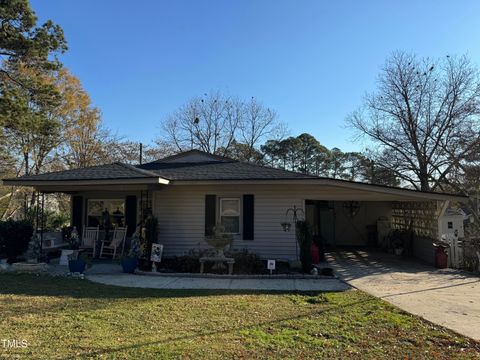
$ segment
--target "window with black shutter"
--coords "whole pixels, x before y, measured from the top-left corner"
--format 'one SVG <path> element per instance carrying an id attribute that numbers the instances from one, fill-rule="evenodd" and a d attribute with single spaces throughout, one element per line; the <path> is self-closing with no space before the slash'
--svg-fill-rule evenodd
<path id="1" fill-rule="evenodd" d="M 216 224 L 216 195 L 213 195 L 207 194 L 205 198 L 205 235 L 211 235 Z"/>
<path id="2" fill-rule="evenodd" d="M 254 195 L 248 194 L 243 195 L 243 240 L 254 240 Z"/>

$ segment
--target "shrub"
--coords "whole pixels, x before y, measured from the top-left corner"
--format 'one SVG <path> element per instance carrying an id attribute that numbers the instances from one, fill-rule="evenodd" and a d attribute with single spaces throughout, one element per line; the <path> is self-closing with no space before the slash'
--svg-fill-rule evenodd
<path id="1" fill-rule="evenodd" d="M 157 236 L 158 226 L 158 220 L 154 217 L 150 215 L 145 219 L 140 236 L 140 246 L 142 254 L 142 258 L 148 263 L 150 263 L 150 259 L 152 243 L 157 242 L 158 238 Z"/>
<path id="2" fill-rule="evenodd" d="M 44 231 L 57 231 L 68 225 L 70 220 L 70 216 L 68 213 L 53 211 L 54 210 L 44 209 L 43 214 L 43 219 Z M 37 210 L 38 212 L 38 219 L 41 223 L 41 209 L 37 209 L 37 207 L 33 205 L 28 211 L 26 216 L 26 220 L 32 224 L 35 224 L 37 220 Z"/>
<path id="3" fill-rule="evenodd" d="M 140 243 L 140 237 L 138 231 L 137 229 L 131 238 L 130 249 L 128 253 L 128 257 L 133 258 L 139 258 L 141 254 Z"/>
<path id="4" fill-rule="evenodd" d="M 33 232 L 33 227 L 31 223 L 25 220 L 17 221 L 10 219 L 6 221 L 0 221 L 0 252 L 7 256 L 9 263 L 14 262 L 16 258 L 27 251 Z"/>
<path id="5" fill-rule="evenodd" d="M 167 271 L 183 273 L 198 273 L 200 269 L 199 261 L 200 255 L 187 254 L 186 255 L 167 258 L 162 259 L 159 270 L 162 271 Z"/>
<path id="6" fill-rule="evenodd" d="M 479 257 L 476 255 L 480 253 L 480 238 L 476 237 L 469 237 L 464 240 L 464 260 L 463 269 L 470 271 L 475 272 L 480 270 L 479 263 Z"/>
<path id="7" fill-rule="evenodd" d="M 200 269 L 199 258 L 206 256 L 216 256 L 215 251 L 211 249 L 200 250 L 196 249 L 191 249 L 188 253 L 182 256 L 179 256 L 163 259 L 161 265 L 160 271 L 167 271 L 185 273 L 198 273 Z M 246 249 L 243 250 L 231 251 L 227 254 L 228 257 L 232 257 L 235 259 L 234 272 L 236 274 L 262 274 L 266 273 L 266 268 L 264 262 L 255 254 L 250 252 Z M 220 269 L 212 269 L 213 263 L 206 263 L 206 272 L 225 273 L 228 268 Z"/>
<path id="8" fill-rule="evenodd" d="M 299 245 L 300 251 L 300 260 L 302 264 L 302 271 L 305 273 L 309 273 L 312 267 L 312 261 L 311 254 L 310 250 L 312 242 L 312 233 L 309 224 L 305 221 L 298 221 L 296 224 L 296 237 Z"/>
<path id="9" fill-rule="evenodd" d="M 264 262 L 254 253 L 250 252 L 246 249 L 241 249 L 243 250 L 229 252 L 228 256 L 235 259 L 234 272 L 238 274 L 260 274 L 265 273 L 266 268 Z"/>
<path id="10" fill-rule="evenodd" d="M 159 271 L 166 271 L 184 273 L 197 273 L 200 271 L 200 267 L 199 258 L 206 256 L 214 256 L 214 250 L 212 253 L 212 249 L 191 249 L 185 255 L 172 257 L 168 258 L 164 258 L 160 264 Z"/>
<path id="11" fill-rule="evenodd" d="M 184 255 L 182 256 L 178 256 L 173 259 L 171 268 L 177 272 L 186 273 L 198 273 L 200 269 L 199 259 L 200 257 L 189 255 Z"/>

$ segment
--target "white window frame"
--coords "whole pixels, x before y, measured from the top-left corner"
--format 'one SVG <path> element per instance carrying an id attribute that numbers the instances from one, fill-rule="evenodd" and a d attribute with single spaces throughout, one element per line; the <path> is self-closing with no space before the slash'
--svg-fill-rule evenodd
<path id="1" fill-rule="evenodd" d="M 125 225 L 126 218 L 125 209 L 125 199 L 123 198 L 88 198 L 87 200 L 87 204 L 85 214 L 85 226 L 89 226 L 88 222 L 90 206 L 90 202 L 96 201 L 100 201 L 107 202 L 116 201 L 123 202 L 123 213 L 124 227 Z"/>
<path id="2" fill-rule="evenodd" d="M 223 216 L 232 217 L 238 217 L 238 232 L 225 232 L 225 234 L 232 234 L 236 235 L 240 234 L 241 230 L 241 201 L 240 197 L 220 197 L 219 200 L 219 222 L 222 223 L 222 218 Z M 237 201 L 238 205 L 238 214 L 236 215 L 223 215 L 223 201 Z"/>

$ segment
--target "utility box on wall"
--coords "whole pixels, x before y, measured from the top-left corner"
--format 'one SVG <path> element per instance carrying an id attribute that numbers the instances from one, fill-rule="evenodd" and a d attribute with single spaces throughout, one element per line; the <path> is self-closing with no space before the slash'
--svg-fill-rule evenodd
<path id="1" fill-rule="evenodd" d="M 448 209 L 445 213 L 439 220 L 440 224 L 439 223 L 440 236 L 442 235 L 453 236 L 457 238 L 464 238 L 464 218 L 463 214 L 456 210 L 452 209 Z"/>
<path id="2" fill-rule="evenodd" d="M 463 261 L 463 248 L 464 228 L 464 216 L 461 212 L 454 209 L 448 209 L 445 213 L 439 220 L 439 230 L 441 239 L 449 244 L 448 253 L 448 266 L 452 268 L 461 268 Z"/>

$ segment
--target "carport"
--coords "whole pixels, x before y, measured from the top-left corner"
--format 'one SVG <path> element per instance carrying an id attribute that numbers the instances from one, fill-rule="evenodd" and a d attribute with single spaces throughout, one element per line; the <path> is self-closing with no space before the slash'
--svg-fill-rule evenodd
<path id="1" fill-rule="evenodd" d="M 323 194 L 321 198 L 312 193 L 305 197 L 304 207 L 306 220 L 312 225 L 314 236 L 321 240 L 327 249 L 350 248 L 368 248 L 379 249 L 393 254 L 396 250 L 401 257 L 415 257 L 433 265 L 435 250 L 433 244 L 442 232 L 439 221 L 445 212 L 452 204 L 465 202 L 467 198 L 460 195 L 418 191 L 366 184 L 337 181 L 328 195 Z"/>

